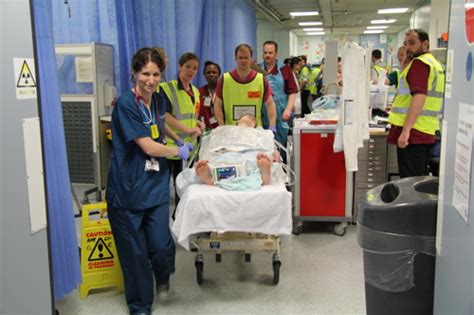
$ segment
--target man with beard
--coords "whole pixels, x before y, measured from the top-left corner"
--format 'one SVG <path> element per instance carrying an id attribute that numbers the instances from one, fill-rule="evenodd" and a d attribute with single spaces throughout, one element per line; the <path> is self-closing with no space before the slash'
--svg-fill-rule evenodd
<path id="1" fill-rule="evenodd" d="M 442 67 L 429 51 L 429 38 L 427 33 L 420 29 L 412 29 L 405 33 L 404 45 L 407 57 L 410 61 L 400 74 L 398 90 L 388 120 L 392 126 L 387 140 L 389 144 L 397 144 L 397 154 L 400 177 L 405 177 L 426 175 L 430 148 L 435 142 L 435 133 L 439 128 L 439 117 L 441 113 L 444 91 L 444 72 Z"/>
<path id="2" fill-rule="evenodd" d="M 201 96 L 200 105 L 199 120 L 202 121 L 203 120 L 206 126 L 206 129 L 215 129 L 218 125 L 217 119 L 215 118 L 214 109 L 213 107 L 215 102 L 217 82 L 221 74 L 221 69 L 219 65 L 211 61 L 206 61 L 204 65 L 204 69 L 203 71 L 207 84 L 199 88 L 200 96 Z"/>

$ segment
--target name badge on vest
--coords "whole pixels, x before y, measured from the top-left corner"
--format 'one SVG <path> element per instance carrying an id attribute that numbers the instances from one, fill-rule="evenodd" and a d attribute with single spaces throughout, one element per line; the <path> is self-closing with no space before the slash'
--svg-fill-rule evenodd
<path id="1" fill-rule="evenodd" d="M 151 124 L 153 125 L 150 125 L 151 138 L 154 139 L 158 139 L 159 137 L 159 133 L 158 126 L 155 124 Z"/>
<path id="2" fill-rule="evenodd" d="M 243 116 L 247 114 L 248 114 L 252 115 L 256 117 L 256 105 L 234 105 L 233 108 L 233 120 L 237 121 L 238 120 Z"/>
<path id="3" fill-rule="evenodd" d="M 160 170 L 159 166 L 159 162 L 156 158 L 152 157 L 152 158 L 146 160 L 145 167 L 145 171 L 154 171 L 158 172 Z"/>

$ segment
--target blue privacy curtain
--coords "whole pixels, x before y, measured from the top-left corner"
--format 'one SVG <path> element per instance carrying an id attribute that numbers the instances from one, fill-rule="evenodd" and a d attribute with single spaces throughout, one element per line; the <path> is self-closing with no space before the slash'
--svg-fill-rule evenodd
<path id="1" fill-rule="evenodd" d="M 36 43 L 36 64 L 38 68 L 38 81 L 40 100 L 40 115 L 42 131 L 44 152 L 45 175 L 47 195 L 49 228 L 54 295 L 56 300 L 60 299 L 75 289 L 81 280 L 80 265 L 73 207 L 71 197 L 65 140 L 57 77 L 52 26 L 51 3 L 47 1 L 33 0 L 34 31 Z"/>
<path id="2" fill-rule="evenodd" d="M 69 1 L 70 18 L 67 5 L 61 0 L 48 0 L 53 2 L 53 15 L 54 39 L 56 44 L 67 44 L 96 42 L 113 45 L 115 52 L 115 71 L 117 91 L 122 91 L 131 87 L 130 74 L 130 60 L 136 50 L 145 46 L 161 46 L 165 49 L 169 62 L 165 75 L 167 81 L 176 78 L 179 56 L 188 50 L 195 53 L 202 59 L 199 74 L 194 84 L 199 86 L 205 83 L 202 73 L 202 66 L 205 60 L 211 60 L 220 64 L 224 71 L 235 67 L 234 48 L 241 43 L 248 43 L 254 48 L 256 44 L 256 21 L 254 9 L 244 0 L 132 0 L 91 0 Z"/>

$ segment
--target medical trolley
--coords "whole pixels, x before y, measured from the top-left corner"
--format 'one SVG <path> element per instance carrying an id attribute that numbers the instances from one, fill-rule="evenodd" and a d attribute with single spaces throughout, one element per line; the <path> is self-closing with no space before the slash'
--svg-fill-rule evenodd
<path id="1" fill-rule="evenodd" d="M 343 152 L 334 153 L 333 145 L 336 128 L 336 124 L 312 124 L 310 120 L 297 119 L 293 128 L 293 166 L 296 176 L 296 181 L 294 186 L 293 233 L 298 234 L 302 232 L 302 221 L 318 221 L 335 222 L 334 229 L 335 234 L 341 236 L 345 234 L 348 221 L 352 221 L 352 208 L 353 176 L 352 172 L 346 172 Z"/>

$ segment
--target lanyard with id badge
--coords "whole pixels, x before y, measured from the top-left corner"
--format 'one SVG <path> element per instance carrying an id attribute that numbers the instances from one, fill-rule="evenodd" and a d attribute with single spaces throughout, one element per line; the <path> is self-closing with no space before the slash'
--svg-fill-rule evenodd
<path id="1" fill-rule="evenodd" d="M 216 95 L 215 91 L 213 94 L 208 88 L 208 93 L 209 95 L 204 98 L 204 106 L 210 108 L 210 112 L 211 114 L 209 118 L 210 125 L 211 124 L 215 124 L 217 123 L 217 119 L 215 117 L 213 106 L 215 99 Z"/>
<path id="2" fill-rule="evenodd" d="M 144 117 L 144 122 L 145 126 L 150 130 L 150 137 L 154 140 L 160 139 L 160 132 L 159 128 L 160 120 L 160 114 L 158 110 L 155 116 L 154 114 L 154 110 L 156 107 L 157 100 L 155 98 L 149 109 L 140 98 L 139 100 L 139 107 Z M 148 157 L 145 163 L 145 171 L 154 171 L 159 172 L 160 168 L 158 159 L 154 157 Z M 157 124 L 154 117 L 158 117 L 158 124 Z"/>

